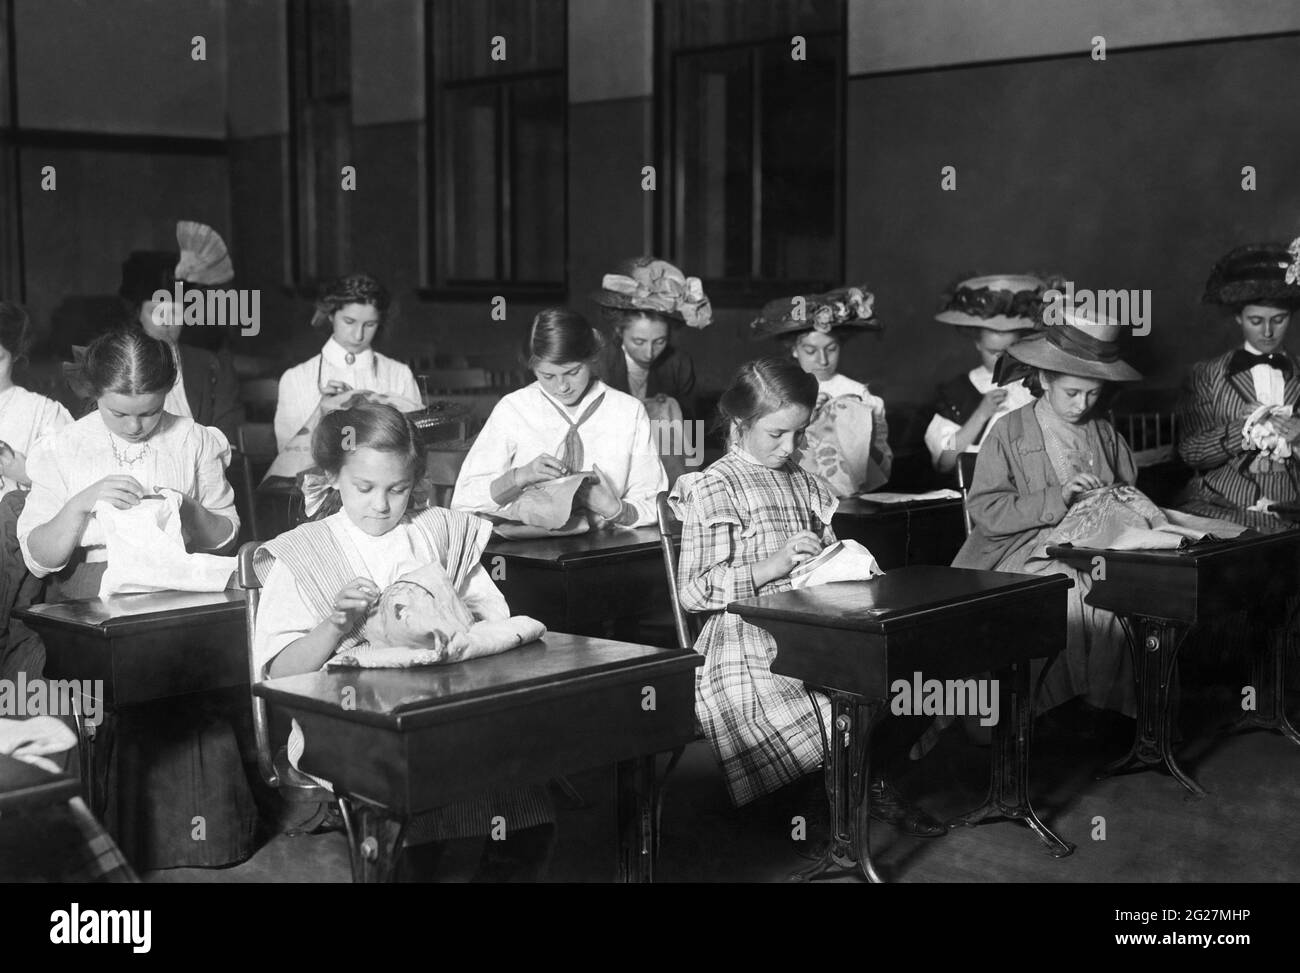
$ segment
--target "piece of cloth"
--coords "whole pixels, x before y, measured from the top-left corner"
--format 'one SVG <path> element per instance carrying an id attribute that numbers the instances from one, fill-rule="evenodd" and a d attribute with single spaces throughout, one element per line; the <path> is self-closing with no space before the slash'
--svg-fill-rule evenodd
<path id="1" fill-rule="evenodd" d="M 476 620 L 504 621 L 510 617 L 507 603 L 481 564 L 482 551 L 491 534 L 491 526 L 477 517 L 432 507 L 406 519 L 387 534 L 375 538 L 358 529 L 342 511 L 322 521 L 302 525 L 262 546 L 255 557 L 255 568 L 263 587 L 255 626 L 254 659 L 263 674 L 284 646 L 308 633 L 332 611 L 333 598 L 355 577 L 366 577 L 383 589 L 406 574 L 437 562 Z M 544 787 L 508 788 L 494 788 L 480 798 L 460 802 L 419 817 L 409 826 L 408 843 L 488 834 L 493 816 L 504 816 L 510 831 L 554 821 L 554 807 Z M 295 768 L 309 744 L 295 720 L 287 747 L 289 759 Z M 352 653 L 364 645 L 361 623 L 341 641 L 337 656 Z"/>
<path id="2" fill-rule="evenodd" d="M 1052 664 L 1037 703 L 1041 712 L 1081 695 L 1094 706 L 1113 709 L 1132 717 L 1136 712 L 1130 656 L 1125 635 L 1115 615 L 1086 603 L 1093 582 L 1089 573 L 1035 554 L 1068 513 L 1057 468 L 1063 457 L 1053 455 L 1039 421 L 1037 405 L 1028 405 L 1007 416 L 994 427 L 979 455 L 967 502 L 974 529 L 952 563 L 956 567 L 1047 575 L 1066 574 L 1075 584 L 1067 593 L 1067 638 L 1063 654 Z M 1137 469 L 1129 447 L 1108 422 L 1092 418 L 1077 435 L 1095 449 L 1090 469 L 1105 485 L 1136 483 Z"/>
<path id="3" fill-rule="evenodd" d="M 74 495 L 112 474 L 132 475 L 150 494 L 161 488 L 179 491 L 231 524 L 228 535 L 213 549 L 220 549 L 236 536 L 240 524 L 232 488 L 224 473 L 231 459 L 230 446 L 220 431 L 164 412 L 154 433 L 143 444 L 118 445 L 114 456 L 114 444 L 98 410 L 37 442 L 27 463 L 32 487 L 18 523 L 17 533 L 25 562 L 35 576 L 56 575 L 65 582 L 83 564 L 94 565 L 106 562 L 105 536 L 96 514 L 88 518 L 80 545 L 63 565 L 43 565 L 36 561 L 27 545 L 31 531 L 53 519 Z M 138 460 L 131 465 L 120 463 L 118 456 Z"/>
<path id="4" fill-rule="evenodd" d="M 791 586 L 795 589 L 842 581 L 865 581 L 885 574 L 870 551 L 854 539 L 839 540 L 827 547 L 815 558 L 795 568 L 790 574 Z"/>
<path id="5" fill-rule="evenodd" d="M 104 535 L 107 568 L 101 581 L 100 596 L 157 591 L 217 592 L 226 589 L 237 566 L 237 558 L 188 553 L 182 531 L 179 494 L 169 490 L 156 499 L 146 499 L 134 507 L 121 510 L 103 501 L 95 506 L 94 515 Z"/>
<path id="6" fill-rule="evenodd" d="M 542 623 L 527 616 L 514 616 L 508 619 L 473 621 L 462 630 L 445 639 L 417 638 L 390 644 L 377 639 L 330 659 L 327 665 L 333 668 L 408 668 L 455 663 L 462 659 L 497 654 L 541 639 L 547 630 Z M 421 647 L 431 642 L 439 643 L 434 647 Z"/>
<path id="7" fill-rule="evenodd" d="M 48 434 L 73 422 L 66 408 L 56 401 L 15 385 L 0 393 L 0 442 L 6 445 L 15 453 L 28 457 L 35 443 Z M 0 471 L 0 497 L 19 487 L 17 482 Z"/>
<path id="8" fill-rule="evenodd" d="M 1044 536 L 1034 555 L 1046 558 L 1048 546 L 1068 544 L 1078 547 L 1117 550 L 1176 549 L 1210 538 L 1226 539 L 1238 536 L 1248 528 L 1230 521 L 1196 517 L 1178 512 L 1162 510 L 1133 485 L 1117 484 L 1086 492 L 1078 498 L 1058 524 Z"/>
<path id="9" fill-rule="evenodd" d="M 346 360 L 347 352 L 331 337 L 324 345 L 320 354 L 287 370 L 281 377 L 274 424 L 278 449 L 283 451 L 292 439 L 304 429 L 320 404 L 322 387 L 331 380 L 343 382 L 355 390 L 365 390 L 398 397 L 419 404 L 422 399 L 416 379 L 408 366 L 369 349 L 355 355 L 351 364 Z"/>
<path id="10" fill-rule="evenodd" d="M 1257 390 L 1252 372 L 1228 373 L 1233 351 L 1193 365 L 1181 393 L 1177 410 L 1179 455 L 1195 472 L 1174 507 L 1194 514 L 1225 518 L 1268 533 L 1288 529 L 1290 525 L 1275 515 L 1259 508 L 1269 503 L 1295 504 L 1300 501 L 1297 457 L 1262 468 L 1251 469 L 1257 455 L 1243 437 L 1245 422 L 1261 403 L 1296 406 L 1300 401 L 1300 377 L 1296 374 L 1294 357 L 1292 374 L 1284 380 L 1281 403 L 1261 402 L 1260 393 L 1272 396 L 1267 390 Z M 1266 368 L 1270 378 L 1282 375 L 1277 369 Z"/>
<path id="11" fill-rule="evenodd" d="M 873 396 L 867 401 L 856 395 L 841 395 L 834 398 L 820 400 L 805 431 L 804 442 L 797 454 L 799 465 L 807 471 L 823 478 L 837 497 L 845 497 L 880 487 L 888 480 L 892 465 L 892 452 L 888 444 L 883 402 Z"/>
<path id="12" fill-rule="evenodd" d="M 78 741 L 75 732 L 61 720 L 52 716 L 36 716 L 26 719 L 16 719 L 0 718 L 0 753 L 34 764 L 54 773 L 60 772 L 60 768 L 38 758 L 62 753 L 76 746 Z"/>
<path id="13" fill-rule="evenodd" d="M 279 478 L 294 478 L 313 466 L 312 442 L 315 430 L 326 412 L 323 396 L 318 407 L 307 419 L 300 430 L 285 444 L 281 447 L 263 478 L 263 483 Z M 419 401 L 406 399 L 402 397 L 365 390 L 354 390 L 336 403 L 339 409 L 349 408 L 362 402 L 382 401 L 404 413 L 418 412 L 422 407 Z"/>
<path id="14" fill-rule="evenodd" d="M 724 610 L 733 600 L 791 589 L 789 577 L 755 588 L 752 566 L 777 552 L 793 534 L 809 529 L 828 545 L 836 541 L 830 524 L 838 502 L 824 481 L 789 462 L 776 471 L 754 462 L 735 448 L 702 472 L 683 475 L 673 493 L 683 523 L 678 588 L 684 610 L 708 614 L 694 648 L 706 661 L 697 671 L 696 716 L 722 768 L 730 799 L 739 807 L 819 769 L 822 761 L 821 726 L 829 727 L 830 701 L 820 694 L 814 707 L 802 682 L 770 671 L 777 646 L 769 633 Z"/>
<path id="15" fill-rule="evenodd" d="M 535 383 L 504 397 L 494 408 L 461 467 L 451 502 L 452 509 L 487 515 L 505 516 L 505 508 L 491 497 L 491 483 L 511 469 L 523 466 L 542 454 L 553 454 L 569 433 L 569 421 L 556 412 L 556 403 Z M 597 378 L 571 413 L 581 414 L 588 404 L 603 394 L 603 405 L 581 426 L 586 470 L 598 467 L 611 481 L 617 495 L 636 509 L 636 519 L 629 527 L 655 523 L 657 492 L 667 489 L 667 480 L 644 405 L 631 396 L 607 387 Z"/>
<path id="16" fill-rule="evenodd" d="M 940 386 L 936 403 L 935 412 L 924 434 L 924 440 L 933 464 L 937 465 L 944 452 L 955 451 L 955 436 L 978 407 L 983 396 L 997 387 L 992 370 L 981 365 L 966 374 Z M 1002 404 L 967 448 L 965 452 L 977 452 L 995 424 L 1006 415 L 1033 402 L 1035 398 L 1022 381 L 1016 381 L 1004 387 L 1008 393 Z"/>
<path id="17" fill-rule="evenodd" d="M 593 471 L 585 471 L 531 485 L 525 489 L 519 497 L 502 510 L 501 518 L 506 521 L 562 533 L 581 532 L 578 528 L 587 523 L 583 511 L 576 508 L 579 492 L 583 486 L 599 479 Z"/>

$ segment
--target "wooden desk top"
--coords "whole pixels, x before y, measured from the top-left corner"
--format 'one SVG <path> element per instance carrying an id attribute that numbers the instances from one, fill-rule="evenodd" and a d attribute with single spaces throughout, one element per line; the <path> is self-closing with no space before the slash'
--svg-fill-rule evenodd
<path id="1" fill-rule="evenodd" d="M 118 595 L 107 598 L 81 599 L 63 602 L 31 605 L 14 613 L 39 631 L 50 629 L 65 629 L 109 638 L 134 635 L 184 624 L 193 624 L 242 614 L 245 610 L 244 592 L 240 589 L 218 592 L 158 592 Z"/>
<path id="2" fill-rule="evenodd" d="M 540 640 L 512 651 L 447 666 L 406 669 L 332 669 L 267 680 L 254 687 L 256 692 L 270 701 L 288 704 L 307 710 L 342 716 L 350 721 L 402 731 L 477 716 L 507 707 L 516 697 L 562 696 L 578 687 L 594 689 L 612 680 L 624 682 L 631 678 L 652 681 L 657 675 L 690 670 L 702 664 L 704 658 L 691 650 L 665 649 L 551 632 Z M 353 690 L 355 708 L 343 709 L 344 690 Z"/>
<path id="3" fill-rule="evenodd" d="M 957 498 L 939 498 L 887 504 L 875 502 L 856 497 L 842 498 L 834 516 L 839 516 L 868 519 L 886 519 L 892 516 L 900 516 L 927 511 L 941 511 L 961 507 L 961 500 Z"/>
<path id="4" fill-rule="evenodd" d="M 73 778 L 52 773 L 7 755 L 0 755 L 0 813 L 11 812 L 62 803 L 80 794 L 80 783 Z"/>
<path id="5" fill-rule="evenodd" d="M 658 527 L 646 526 L 635 528 L 622 528 L 592 532 L 577 535 L 520 540 L 512 540 L 495 537 L 486 546 L 485 557 L 502 556 L 524 562 L 536 567 L 558 570 L 590 562 L 615 563 L 623 559 L 645 555 L 649 552 L 660 552 Z"/>
<path id="6" fill-rule="evenodd" d="M 1035 599 L 1044 593 L 1073 587 L 1073 581 L 1063 574 L 1040 576 L 933 566 L 910 566 L 888 572 L 884 576 L 863 582 L 838 582 L 740 600 L 729 605 L 727 610 L 758 624 L 760 619 L 794 622 L 826 628 L 886 634 L 912 627 L 941 612 L 977 607 L 982 603 L 1013 597 Z"/>
<path id="7" fill-rule="evenodd" d="M 1300 546 L 1300 530 L 1289 530 L 1276 533 L 1229 539 L 1176 550 L 1135 550 L 1127 551 L 1076 547 L 1065 545 L 1052 545 L 1047 550 L 1048 555 L 1068 563 L 1079 562 L 1091 564 L 1093 557 L 1104 557 L 1107 562 L 1142 564 L 1171 567 L 1200 567 L 1217 562 L 1242 558 L 1252 558 L 1289 546 Z"/>

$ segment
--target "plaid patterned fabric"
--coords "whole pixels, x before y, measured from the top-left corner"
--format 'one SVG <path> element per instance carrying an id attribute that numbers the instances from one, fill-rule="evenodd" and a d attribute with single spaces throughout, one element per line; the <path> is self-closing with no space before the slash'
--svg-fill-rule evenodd
<path id="1" fill-rule="evenodd" d="M 74 797 L 67 803 L 67 813 L 83 838 L 80 848 L 69 856 L 66 875 L 63 880 L 68 882 L 121 883 L 135 883 L 139 880 L 115 843 L 90 812 L 80 797 Z"/>
<path id="2" fill-rule="evenodd" d="M 1178 450 L 1182 459 L 1196 471 L 1177 507 L 1202 516 L 1220 517 L 1263 530 L 1280 530 L 1288 526 L 1273 515 L 1245 510 L 1264 496 L 1281 503 L 1300 500 L 1297 459 L 1292 458 L 1273 472 L 1252 473 L 1242 465 L 1253 455 L 1242 446 L 1242 425 L 1257 404 L 1254 383 L 1249 370 L 1228 376 L 1227 367 L 1233 352 L 1193 365 L 1178 404 L 1179 441 Z M 1285 385 L 1285 402 L 1294 406 L 1300 403 L 1300 364 L 1293 364 L 1293 370 Z"/>
<path id="3" fill-rule="evenodd" d="M 777 552 L 790 536 L 802 530 L 812 530 L 828 544 L 836 541 L 829 524 L 838 503 L 824 480 L 789 463 L 779 470 L 767 469 L 732 451 L 701 473 L 684 476 L 677 486 L 683 521 L 679 592 L 685 610 L 710 614 L 694 647 L 706 660 L 697 674 L 696 713 L 722 767 L 732 801 L 738 807 L 797 779 L 821 766 L 822 750 L 817 716 L 801 682 L 769 671 L 777 647 L 770 634 L 724 610 L 732 600 L 790 589 L 788 577 L 754 590 L 751 566 Z M 819 695 L 822 725 L 830 727 L 830 703 Z"/>

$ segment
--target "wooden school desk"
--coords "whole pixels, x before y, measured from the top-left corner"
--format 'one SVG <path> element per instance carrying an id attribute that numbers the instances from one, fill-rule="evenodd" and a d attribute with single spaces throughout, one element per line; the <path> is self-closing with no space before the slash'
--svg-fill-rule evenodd
<path id="1" fill-rule="evenodd" d="M 886 504 L 851 497 L 842 499 L 831 524 L 838 539 L 854 539 L 869 549 L 884 570 L 910 565 L 949 565 L 966 539 L 961 500 L 953 498 Z"/>
<path id="2" fill-rule="evenodd" d="M 45 678 L 79 680 L 84 690 L 89 692 L 95 681 L 102 680 L 103 696 L 99 701 L 105 721 L 119 707 L 248 684 L 244 594 L 241 590 L 210 593 L 156 592 L 33 605 L 14 613 L 42 637 L 46 650 Z M 78 717 L 81 775 L 89 806 L 96 816 L 103 811 L 93 769 L 96 727 Z"/>
<path id="3" fill-rule="evenodd" d="M 7 755 L 0 754 L 0 816 L 21 811 L 28 812 L 62 804 L 74 797 L 80 796 L 81 788 L 77 780 L 65 775 L 52 773 Z"/>
<path id="4" fill-rule="evenodd" d="M 510 541 L 494 536 L 485 549 L 482 562 L 509 605 L 512 613 L 535 617 L 551 630 L 583 635 L 605 636 L 608 622 L 640 618 L 670 605 L 657 528 L 651 526 L 597 531 L 571 536 Z"/>
<path id="5" fill-rule="evenodd" d="M 654 755 L 686 745 L 694 738 L 694 671 L 703 658 L 688 650 L 656 648 L 550 632 L 541 640 L 505 653 L 447 666 L 399 670 L 334 669 L 266 680 L 254 688 L 279 713 L 300 722 L 306 743 L 300 769 L 333 782 L 347 821 L 354 881 L 391 880 L 406 826 L 413 816 L 481 793 L 490 785 L 545 783 L 549 778 L 616 763 L 620 842 L 619 875 L 625 880 L 652 881 L 657 838 Z"/>
<path id="6" fill-rule="evenodd" d="M 1177 551 L 1119 551 L 1053 546 L 1046 553 L 1082 571 L 1094 573 L 1096 566 L 1104 563 L 1105 578 L 1097 577 L 1086 600 L 1093 606 L 1115 612 L 1124 624 L 1132 656 L 1139 710 L 1134 742 L 1128 754 L 1105 769 L 1104 775 L 1162 767 L 1198 798 L 1207 792 L 1178 765 L 1173 753 L 1171 699 L 1176 690 L 1178 653 L 1189 631 L 1199 623 L 1244 609 L 1271 624 L 1268 651 L 1251 653 L 1251 681 L 1262 709 L 1242 720 L 1239 727 L 1275 729 L 1297 744 L 1300 738 L 1285 712 L 1285 675 L 1286 641 L 1278 631 L 1291 621 L 1283 617 L 1286 603 L 1297 595 L 1297 559 L 1300 555 L 1300 531 L 1291 531 L 1207 544 Z"/>
<path id="7" fill-rule="evenodd" d="M 999 722 L 994 726 L 989 796 L 985 804 L 958 820 L 969 825 L 1000 818 L 1024 820 L 1056 858 L 1068 855 L 1074 849 L 1039 821 L 1028 797 L 1028 744 L 1033 707 L 1029 683 L 1029 660 L 1052 659 L 1066 647 L 1067 591 L 1074 583 L 1063 574 L 1044 577 L 934 566 L 900 568 L 867 582 L 841 582 L 749 598 L 731 604 L 727 610 L 770 632 L 778 645 L 771 671 L 800 680 L 830 695 L 833 715 L 825 764 L 833 836 L 824 859 L 795 876 L 806 880 L 831 868 L 857 866 L 869 882 L 882 881 L 871 863 L 869 844 L 869 746 L 873 728 L 886 713 L 893 680 L 965 679 L 991 672 L 998 682 Z M 848 734 L 847 754 L 841 741 Z"/>

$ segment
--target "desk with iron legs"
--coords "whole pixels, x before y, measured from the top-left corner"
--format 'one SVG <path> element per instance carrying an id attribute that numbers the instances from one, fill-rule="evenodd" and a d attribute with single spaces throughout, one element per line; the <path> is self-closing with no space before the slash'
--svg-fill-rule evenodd
<path id="1" fill-rule="evenodd" d="M 46 651 L 45 678 L 52 680 L 78 680 L 84 691 L 102 681 L 103 698 L 96 698 L 106 722 L 117 708 L 207 691 L 248 685 L 244 592 L 224 591 L 211 593 L 155 592 L 32 605 L 14 612 L 43 639 Z M 90 809 L 97 817 L 103 813 L 103 799 L 94 769 L 96 727 L 84 718 L 84 706 L 76 713 L 82 783 Z"/>
<path id="2" fill-rule="evenodd" d="M 778 647 L 771 671 L 800 680 L 831 697 L 833 726 L 823 736 L 827 796 L 831 809 L 831 841 L 824 859 L 795 877 L 807 879 L 830 869 L 856 866 L 869 882 L 881 881 L 871 861 L 869 846 L 869 749 L 872 730 L 884 715 L 894 681 L 969 679 L 990 673 L 997 679 L 1000 718 L 994 729 L 989 797 L 983 805 L 958 820 L 969 825 L 995 819 L 1022 819 L 1039 837 L 1054 857 L 1064 857 L 1074 850 L 1039 820 L 1028 798 L 1028 753 L 1032 716 L 1029 665 L 1033 659 L 1051 660 L 1065 647 L 1067 591 L 1074 583 L 1063 574 L 1044 577 L 951 568 L 918 566 L 898 569 L 871 581 L 835 583 L 750 598 L 731 604 L 727 610 L 772 633 Z"/>
<path id="3" fill-rule="evenodd" d="M 884 504 L 857 497 L 849 497 L 841 500 L 832 521 L 832 526 L 837 538 L 855 540 L 867 547 L 884 570 L 913 565 L 949 565 L 966 538 L 961 499 L 934 499 Z"/>
<path id="4" fill-rule="evenodd" d="M 1206 795 L 1204 789 L 1180 767 L 1172 751 L 1172 696 L 1176 691 L 1178 654 L 1187 636 L 1196 624 L 1245 609 L 1269 622 L 1272 633 L 1265 648 L 1251 653 L 1251 679 L 1263 708 L 1240 719 L 1237 729 L 1269 728 L 1300 745 L 1300 737 L 1285 712 L 1286 634 L 1290 621 L 1284 608 L 1297 594 L 1297 560 L 1300 556 L 1300 531 L 1291 531 L 1201 545 L 1183 550 L 1118 551 L 1056 546 L 1049 548 L 1047 554 L 1095 577 L 1087 603 L 1116 613 L 1123 624 L 1131 652 L 1139 711 L 1134 742 L 1128 754 L 1105 769 L 1102 776 L 1162 767 L 1197 798 Z"/>
<path id="5" fill-rule="evenodd" d="M 656 648 L 551 632 L 538 641 L 509 652 L 447 666 L 397 670 L 333 669 L 267 680 L 254 688 L 276 712 L 299 721 L 306 742 L 299 768 L 333 783 L 347 825 L 354 881 L 390 881 L 408 822 L 417 814 L 481 794 L 488 786 L 542 783 L 553 777 L 615 763 L 620 829 L 619 875 L 625 880 L 652 881 L 657 841 L 655 755 L 682 747 L 694 738 L 694 671 L 703 658 L 689 650 Z"/>

